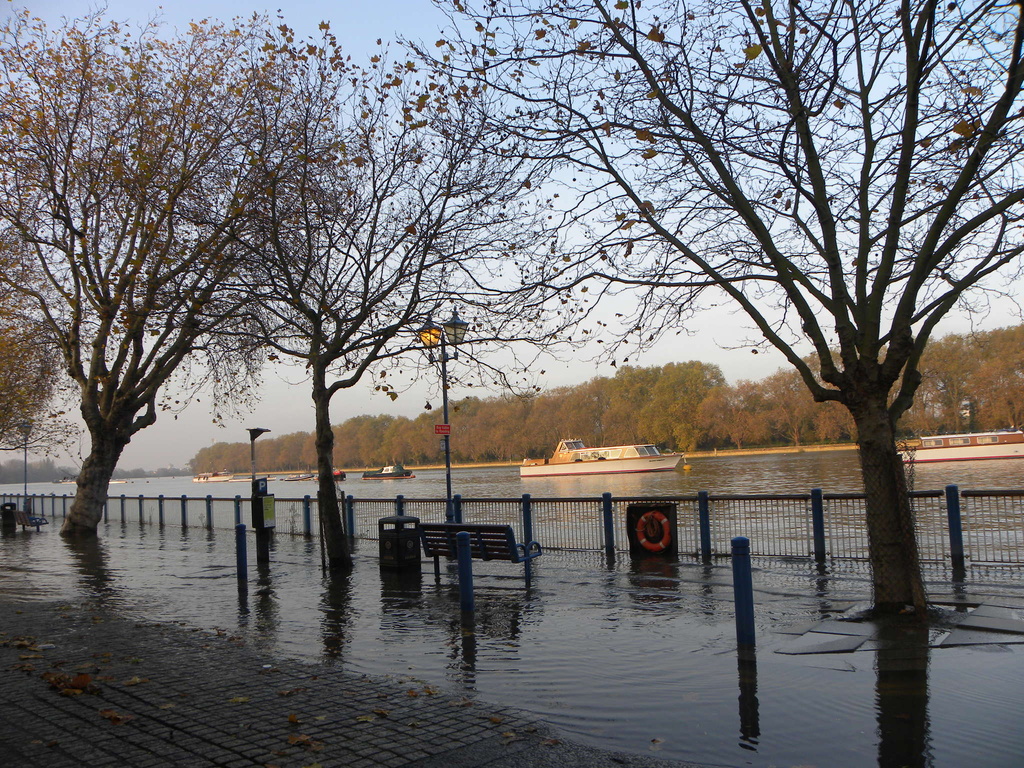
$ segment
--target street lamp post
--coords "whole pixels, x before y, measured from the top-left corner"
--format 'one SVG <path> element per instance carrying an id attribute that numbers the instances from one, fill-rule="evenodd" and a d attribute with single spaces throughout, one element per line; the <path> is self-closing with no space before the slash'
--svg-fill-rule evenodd
<path id="1" fill-rule="evenodd" d="M 444 447 L 446 479 L 446 522 L 454 521 L 454 511 L 452 501 L 451 460 L 447 361 L 458 359 L 458 345 L 464 341 L 469 324 L 459 318 L 457 312 L 453 309 L 452 318 L 439 326 L 430 320 L 417 332 L 421 341 L 428 350 L 439 347 L 441 368 L 443 429 L 441 433 Z M 449 344 L 453 347 L 450 359 L 447 348 Z"/>
<path id="2" fill-rule="evenodd" d="M 270 551 L 270 529 L 266 527 L 264 518 L 263 499 L 265 488 L 261 491 L 256 478 L 255 442 L 258 437 L 271 430 L 264 428 L 247 428 L 250 440 L 251 478 L 251 497 L 252 519 L 256 540 L 257 565 L 264 565 L 269 563 Z"/>
<path id="3" fill-rule="evenodd" d="M 256 493 L 256 472 L 255 443 L 256 439 L 261 435 L 271 430 L 264 428 L 247 428 L 250 440 L 251 475 L 253 495 Z"/>
<path id="4" fill-rule="evenodd" d="M 31 513 L 27 489 L 28 481 L 28 469 L 27 452 L 28 440 L 31 433 L 32 425 L 30 422 L 23 422 L 18 425 L 18 429 L 22 436 L 23 440 L 23 463 L 24 471 L 23 508 L 26 513 Z"/>

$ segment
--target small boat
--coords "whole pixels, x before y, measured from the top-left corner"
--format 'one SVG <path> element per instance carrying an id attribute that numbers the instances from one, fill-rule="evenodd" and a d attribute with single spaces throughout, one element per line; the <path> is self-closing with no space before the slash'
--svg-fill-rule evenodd
<path id="1" fill-rule="evenodd" d="M 333 472 L 334 479 L 337 481 L 346 480 L 346 473 L 342 470 L 335 468 Z"/>
<path id="2" fill-rule="evenodd" d="M 287 482 L 302 481 L 310 481 L 316 479 L 316 475 L 312 473 L 308 473 L 306 474 L 294 475 L 281 478 L 282 480 Z"/>
<path id="3" fill-rule="evenodd" d="M 520 477 L 598 474 L 611 474 L 668 471 L 674 470 L 683 458 L 683 454 L 662 454 L 655 445 L 642 444 L 593 448 L 585 446 L 583 440 L 567 439 L 560 441 L 551 459 L 526 459 L 520 467 Z"/>
<path id="4" fill-rule="evenodd" d="M 1009 429 L 988 432 L 936 435 L 900 442 L 900 453 L 905 463 L 921 463 L 976 460 L 1007 459 L 1024 459 L 1024 432 L 1018 429 Z"/>
<path id="5" fill-rule="evenodd" d="M 234 477 L 233 473 L 224 470 L 220 472 L 202 473 L 198 474 L 193 477 L 193 482 L 222 482 L 231 481 Z"/>
<path id="6" fill-rule="evenodd" d="M 401 464 L 397 464 L 382 467 L 380 470 L 364 471 L 362 475 L 362 479 L 406 479 L 415 477 L 410 470 L 405 469 Z"/>

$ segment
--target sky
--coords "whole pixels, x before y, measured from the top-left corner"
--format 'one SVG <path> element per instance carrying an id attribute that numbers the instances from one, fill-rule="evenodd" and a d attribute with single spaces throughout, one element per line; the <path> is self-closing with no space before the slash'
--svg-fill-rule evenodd
<path id="1" fill-rule="evenodd" d="M 199 449 L 217 442 L 247 442 L 246 427 L 268 427 L 273 435 L 313 431 L 313 416 L 308 387 L 299 372 L 269 371 L 265 377 L 261 400 L 251 412 L 215 425 L 204 397 L 177 415 L 161 414 L 156 424 L 138 433 L 124 452 L 118 466 L 151 470 L 170 466 L 183 467 Z M 301 36 L 316 34 L 320 21 L 328 20 L 342 47 L 358 59 L 376 50 L 378 38 L 388 42 L 400 36 L 425 41 L 436 40 L 445 17 L 427 0 L 374 0 L 370 2 L 303 0 L 282 10 L 283 19 Z M 702 313 L 689 328 L 689 335 L 670 335 L 649 353 L 632 359 L 630 364 L 652 366 L 694 360 L 718 365 L 728 381 L 764 378 L 787 364 L 781 354 L 762 345 L 755 354 L 740 341 L 757 336 L 736 313 L 722 307 Z M 132 23 L 159 17 L 168 27 L 182 27 L 194 19 L 247 17 L 255 12 L 276 15 L 279 7 L 245 0 L 179 0 L 163 5 L 145 0 L 107 0 L 108 17 Z M 421 413 L 425 400 L 438 404 L 438 381 L 423 380 L 393 402 L 366 383 L 335 397 L 331 419 L 336 424 L 359 414 L 387 414 L 414 417 Z M 546 361 L 537 367 L 548 372 L 536 379 L 541 387 L 577 385 L 598 375 L 613 376 L 614 368 L 590 361 L 593 350 L 578 353 L 572 361 Z M 10 3 L 8 7 L 25 7 L 52 25 L 64 17 L 81 17 L 100 4 L 79 0 L 32 0 Z M 969 328 L 966 318 L 953 316 L 942 332 L 966 332 Z M 1008 312 L 986 324 L 988 329 L 1020 322 Z M 449 395 L 454 399 L 468 395 L 487 396 L 478 389 L 464 390 L 453 388 Z M 67 460 L 77 464 L 89 449 L 85 436 L 78 451 Z M 457 441 L 457 424 L 452 439 Z"/>

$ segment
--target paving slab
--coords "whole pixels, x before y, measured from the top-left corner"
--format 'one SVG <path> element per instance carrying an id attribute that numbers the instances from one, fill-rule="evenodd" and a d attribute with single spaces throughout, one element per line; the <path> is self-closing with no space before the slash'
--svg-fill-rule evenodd
<path id="1" fill-rule="evenodd" d="M 988 631 L 964 629 L 959 628 L 952 631 L 936 644 L 941 647 L 974 646 L 998 646 L 1018 644 L 1024 644 L 1024 636 L 1004 633 L 999 633 Z"/>
<path id="2" fill-rule="evenodd" d="M 850 653 L 857 650 L 865 641 L 865 637 L 851 636 L 825 635 L 818 633 L 810 632 L 792 641 L 775 650 L 776 653 L 787 655 L 825 654 L 836 653 Z"/>
<path id="3" fill-rule="evenodd" d="M 863 637 L 873 637 L 877 631 L 877 627 L 872 622 L 866 622 L 846 620 L 825 620 L 818 623 L 809 630 L 810 632 L 837 635 L 845 635 Z"/>
<path id="4" fill-rule="evenodd" d="M 1002 618 L 991 617 L 972 613 L 964 617 L 957 626 L 961 628 L 1003 633 L 1024 634 L 1024 621 Z"/>

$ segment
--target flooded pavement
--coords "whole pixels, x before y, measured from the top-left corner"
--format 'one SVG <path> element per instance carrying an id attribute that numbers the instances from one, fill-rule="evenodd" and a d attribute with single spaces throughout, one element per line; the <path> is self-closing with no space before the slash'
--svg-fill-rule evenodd
<path id="1" fill-rule="evenodd" d="M 231 633 L 253 647 L 302 661 L 327 663 L 348 672 L 384 675 L 535 712 L 572 739 L 604 748 L 725 766 L 1004 766 L 1018 764 L 1024 743 L 1016 723 L 1024 701 L 1024 575 L 1013 569 L 972 569 L 965 584 L 953 584 L 937 571 L 928 586 L 936 614 L 927 629 L 858 621 L 870 588 L 864 567 L 845 563 L 840 572 L 818 571 L 812 563 L 754 560 L 756 653 L 740 655 L 736 645 L 729 562 L 606 559 L 598 553 L 547 553 L 534 563 L 532 589 L 525 589 L 521 565 L 474 561 L 477 612 L 470 623 L 460 615 L 454 565 L 443 567 L 439 581 L 427 560 L 419 572 L 381 570 L 374 541 L 359 544 L 354 572 L 341 579 L 324 579 L 317 543 L 278 534 L 268 566 L 256 567 L 251 538 L 247 580 L 236 578 L 233 534 L 118 524 L 106 525 L 94 546 L 71 548 L 52 530 L 22 532 L 0 539 L 0 592 L 26 600 L 95 599 L 129 617 Z"/>

